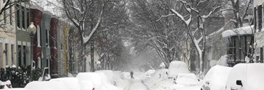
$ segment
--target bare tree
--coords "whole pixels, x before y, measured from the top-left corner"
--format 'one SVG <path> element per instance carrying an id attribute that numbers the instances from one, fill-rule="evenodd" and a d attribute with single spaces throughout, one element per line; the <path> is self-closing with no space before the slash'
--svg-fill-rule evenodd
<path id="1" fill-rule="evenodd" d="M 253 6 L 253 0 L 228 0 L 228 2 L 227 3 L 231 3 L 231 5 L 229 4 L 230 5 L 228 6 L 232 6 L 226 10 L 229 10 L 233 12 L 233 15 L 234 17 L 231 21 L 234 23 L 235 27 L 235 28 L 242 27 L 243 27 L 243 20 L 244 20 L 246 16 L 250 15 L 250 12 L 251 14 L 253 10 L 252 9 L 254 8 L 250 8 Z"/>
<path id="2" fill-rule="evenodd" d="M 88 43 L 88 42 L 96 31 L 97 31 L 99 26 L 101 23 L 105 4 L 109 1 L 107 0 L 62 0 L 63 5 L 63 9 L 69 20 L 74 24 L 77 29 L 79 33 L 82 50 L 81 52 L 82 56 L 81 57 L 84 57 L 85 53 L 84 54 L 85 47 Z M 82 58 L 83 66 L 84 69 L 85 67 L 85 62 L 84 58 Z M 85 69 L 82 70 L 85 71 Z"/>
<path id="3" fill-rule="evenodd" d="M 131 12 L 130 13 L 132 21 L 135 24 L 134 29 L 129 31 L 132 38 L 131 42 L 135 45 L 134 49 L 139 52 L 146 49 L 148 47 L 152 47 L 158 54 L 161 58 L 167 68 L 168 68 L 170 62 L 174 60 L 180 60 L 180 57 L 183 52 L 182 53 L 183 42 L 187 40 L 186 36 L 188 35 L 183 33 L 186 31 L 180 29 L 185 29 L 182 27 L 183 23 L 178 21 L 176 18 L 172 17 L 166 17 L 172 15 L 174 15 L 170 13 L 170 8 L 178 6 L 174 4 L 177 2 L 174 0 L 161 0 L 157 1 L 153 0 L 131 0 L 130 3 L 130 8 Z M 165 15 L 167 16 L 162 16 Z"/>
<path id="4" fill-rule="evenodd" d="M 100 27 L 97 33 L 96 34 L 95 41 L 97 49 L 97 51 L 102 59 L 101 60 L 102 68 L 104 69 L 108 69 L 105 67 L 110 67 L 106 65 L 108 65 L 112 66 L 113 64 L 118 64 L 113 66 L 120 66 L 121 64 L 121 63 L 125 62 L 124 59 L 120 59 L 122 58 L 124 54 L 122 54 L 122 53 L 125 48 L 123 44 L 124 31 L 128 28 L 131 23 L 130 22 L 127 12 L 126 4 L 128 4 L 122 0 L 114 0 L 116 1 L 111 3 L 104 7 L 108 8 L 108 10 L 106 12 Z M 111 58 L 112 59 L 112 60 L 117 63 L 110 63 Z M 109 9 L 112 8 L 114 9 Z M 102 58 L 105 57 L 107 58 Z"/>
<path id="5" fill-rule="evenodd" d="M 200 63 L 199 65 L 200 69 L 200 73 L 202 73 L 204 69 L 205 56 L 206 44 L 206 38 L 207 36 L 204 24 L 207 18 L 214 14 L 217 11 L 221 8 L 221 6 L 213 3 L 215 3 L 218 1 L 212 0 L 198 0 L 192 1 L 184 0 L 180 0 L 181 6 L 184 8 L 179 9 L 177 8 L 172 8 L 170 9 L 172 13 L 174 13 L 176 17 L 178 17 L 184 24 L 187 30 L 187 33 L 191 40 L 191 41 L 193 44 L 194 45 L 199 57 L 199 61 Z M 177 12 L 182 10 L 185 10 L 185 13 L 178 13 L 180 12 Z M 208 7 L 211 8 L 213 9 L 208 9 Z M 196 25 L 197 25 L 197 27 L 193 26 Z M 179 10 L 177 11 L 176 11 L 177 9 Z"/>

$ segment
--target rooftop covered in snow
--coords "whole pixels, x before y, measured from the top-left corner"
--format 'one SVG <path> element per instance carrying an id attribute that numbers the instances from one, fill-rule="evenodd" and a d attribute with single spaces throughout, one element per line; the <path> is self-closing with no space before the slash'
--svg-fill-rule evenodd
<path id="1" fill-rule="evenodd" d="M 255 26 L 244 26 L 246 27 L 237 28 L 229 30 L 227 30 L 222 33 L 222 37 L 225 38 L 239 35 L 249 35 L 253 34 L 253 27 Z"/>

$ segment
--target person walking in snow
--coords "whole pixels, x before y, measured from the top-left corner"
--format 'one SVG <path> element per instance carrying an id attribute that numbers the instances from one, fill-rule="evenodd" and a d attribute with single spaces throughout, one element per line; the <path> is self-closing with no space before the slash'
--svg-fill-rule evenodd
<path id="1" fill-rule="evenodd" d="M 132 70 L 130 73 L 131 79 L 134 79 Z"/>

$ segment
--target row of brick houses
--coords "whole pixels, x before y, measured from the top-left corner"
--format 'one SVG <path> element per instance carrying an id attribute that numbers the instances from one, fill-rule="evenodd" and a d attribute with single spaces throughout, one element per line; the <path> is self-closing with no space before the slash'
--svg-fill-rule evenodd
<path id="1" fill-rule="evenodd" d="M 28 29 L 30 22 L 33 22 L 36 27 L 36 32 L 33 38 L 33 62 L 34 68 L 42 69 L 46 67 L 50 67 L 49 71 L 52 76 L 58 75 L 63 76 L 68 74 L 68 62 L 69 58 L 68 45 L 68 34 L 70 29 L 72 29 L 69 23 L 67 23 L 63 20 L 39 5 L 35 2 L 30 1 L 30 2 L 17 3 L 12 7 L 8 10 L 6 10 L 4 14 L 0 18 L 4 20 L 0 22 L 4 27 L 0 29 L 0 67 L 3 68 L 10 66 L 14 66 L 25 67 L 31 65 L 30 61 L 31 53 L 31 39 L 29 34 Z M 5 0 L 0 0 L 0 6 L 2 6 Z M 4 18 L 8 16 L 9 14 L 8 18 Z M 16 0 L 12 0 L 13 2 Z"/>

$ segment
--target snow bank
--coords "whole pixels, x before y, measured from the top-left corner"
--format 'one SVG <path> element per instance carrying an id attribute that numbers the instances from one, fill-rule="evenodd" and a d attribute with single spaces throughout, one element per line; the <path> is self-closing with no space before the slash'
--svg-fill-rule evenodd
<path id="1" fill-rule="evenodd" d="M 195 74 L 191 73 L 182 73 L 178 74 L 178 75 L 176 79 L 176 83 L 179 84 L 190 86 L 196 85 L 199 84 L 198 78 L 197 78 Z"/>
<path id="2" fill-rule="evenodd" d="M 67 86 L 61 82 L 57 82 L 43 81 L 35 81 L 28 83 L 25 87 L 25 89 L 30 90 L 69 90 L 71 89 L 67 88 Z"/>
<path id="3" fill-rule="evenodd" d="M 238 35 L 246 35 L 253 34 L 253 26 L 246 26 L 244 27 L 238 28 L 230 30 L 227 30 L 222 33 L 222 37 L 224 38 Z"/>
<path id="4" fill-rule="evenodd" d="M 106 80 L 107 81 L 110 83 L 113 83 L 114 81 L 114 77 L 115 79 L 113 71 L 109 70 L 101 70 L 99 71 L 94 72 L 96 73 L 100 73 L 105 75 L 107 77 L 105 78 Z"/>
<path id="5" fill-rule="evenodd" d="M 243 85 L 243 90 L 263 90 L 264 88 L 264 64 L 256 63 L 252 64 L 239 64 L 235 65 L 230 73 L 229 78 L 228 76 L 227 87 L 228 89 L 237 87 L 236 82 L 237 80 L 241 80 Z"/>
<path id="6" fill-rule="evenodd" d="M 155 72 L 155 70 L 147 70 L 149 71 L 145 72 L 145 75 L 148 77 L 152 76 Z"/>
<path id="7" fill-rule="evenodd" d="M 0 81 L 0 85 L 11 85 L 11 81 L 9 80 L 5 81 Z"/>
<path id="8" fill-rule="evenodd" d="M 204 83 L 209 82 L 209 86 L 211 89 L 212 90 L 224 90 L 225 88 L 226 83 L 227 79 L 228 76 L 232 68 L 218 65 L 217 65 L 213 67 L 207 72 L 207 73 L 204 78 L 202 82 L 202 83 L 206 84 Z"/>
<path id="9" fill-rule="evenodd" d="M 176 74 L 183 73 L 189 73 L 188 67 L 187 67 L 186 63 L 185 63 L 181 61 L 172 61 L 170 64 L 168 73 L 169 75 L 169 77 L 175 77 L 178 75 Z"/>
<path id="10" fill-rule="evenodd" d="M 62 78 L 52 79 L 49 81 L 54 82 L 60 82 L 64 84 L 69 90 L 80 90 L 80 84 L 78 83 L 78 79 L 73 77 L 69 77 L 67 78 Z"/>
<path id="11" fill-rule="evenodd" d="M 210 60 L 210 66 L 212 67 L 216 65 L 227 66 L 228 66 L 227 62 L 228 58 L 227 57 L 229 56 L 226 55 L 222 55 L 224 56 L 221 56 L 219 60 Z"/>
<path id="12" fill-rule="evenodd" d="M 94 73 L 90 72 L 86 72 L 84 73 L 80 73 L 76 76 L 78 79 L 79 83 L 81 83 L 81 87 L 85 87 L 87 84 L 88 82 L 90 86 L 90 82 L 91 83 L 93 87 L 97 90 L 120 90 L 120 89 L 108 83 L 106 75 L 102 73 Z M 87 90 L 89 90 L 88 88 Z"/>
<path id="13" fill-rule="evenodd" d="M 0 89 L 3 90 L 28 90 L 24 88 L 8 88 L 6 89 Z"/>

